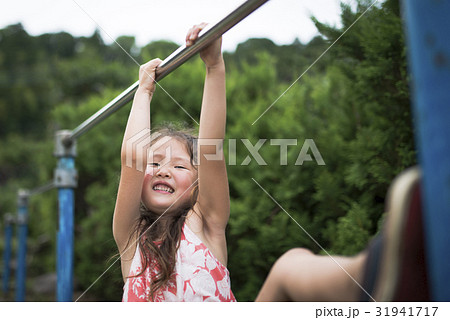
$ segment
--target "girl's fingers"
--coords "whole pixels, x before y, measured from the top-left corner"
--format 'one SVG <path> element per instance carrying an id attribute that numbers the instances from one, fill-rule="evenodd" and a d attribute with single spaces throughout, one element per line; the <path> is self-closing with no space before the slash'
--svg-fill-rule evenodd
<path id="1" fill-rule="evenodd" d="M 162 60 L 158 58 L 150 61 L 143 65 L 143 69 L 148 72 L 153 72 L 156 68 L 161 62 Z"/>
<path id="2" fill-rule="evenodd" d="M 150 77 L 153 82 L 155 77 L 155 73 L 157 66 L 163 61 L 160 59 L 154 59 L 146 63 L 140 67 L 141 75 L 141 80 L 143 80 L 148 77 Z"/>
<path id="3" fill-rule="evenodd" d="M 193 34 L 192 34 L 190 38 L 191 40 L 195 40 L 197 39 L 200 32 L 207 24 L 203 22 L 198 25 L 194 26 Z"/>
<path id="4" fill-rule="evenodd" d="M 154 59 L 144 64 L 140 67 L 139 76 L 139 87 L 151 94 L 154 92 L 155 88 L 155 75 L 157 66 L 161 63 L 162 60 L 158 59 Z"/>
<path id="5" fill-rule="evenodd" d="M 191 28 L 189 30 L 186 37 L 186 45 L 189 46 L 193 44 L 197 39 L 199 34 L 201 31 L 201 30 L 208 24 L 203 22 L 197 25 L 195 25 Z"/>
<path id="6" fill-rule="evenodd" d="M 193 30 L 195 26 L 193 27 L 191 27 L 188 31 L 186 35 L 186 37 L 185 41 L 187 42 L 189 41 Z"/>

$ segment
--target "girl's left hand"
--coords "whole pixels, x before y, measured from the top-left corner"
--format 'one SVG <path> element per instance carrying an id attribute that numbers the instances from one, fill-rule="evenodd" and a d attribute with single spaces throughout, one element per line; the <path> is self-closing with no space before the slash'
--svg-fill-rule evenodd
<path id="1" fill-rule="evenodd" d="M 212 67 L 219 64 L 223 62 L 223 59 L 221 51 L 222 37 L 215 40 L 209 45 L 200 51 L 200 56 L 203 61 L 207 67 Z M 188 32 L 186 36 L 186 46 L 188 47 L 194 44 L 198 37 L 200 31 L 206 27 L 207 23 L 202 23 L 193 26 Z"/>

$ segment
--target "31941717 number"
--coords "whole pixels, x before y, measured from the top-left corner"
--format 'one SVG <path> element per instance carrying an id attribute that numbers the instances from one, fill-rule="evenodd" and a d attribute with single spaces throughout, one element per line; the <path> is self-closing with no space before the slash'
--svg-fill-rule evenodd
<path id="1" fill-rule="evenodd" d="M 377 307 L 376 316 L 406 316 L 411 317 L 428 316 L 433 317 L 437 314 L 438 307 L 423 307 L 417 306 L 419 307 L 400 307 L 402 308 L 396 307 Z"/>

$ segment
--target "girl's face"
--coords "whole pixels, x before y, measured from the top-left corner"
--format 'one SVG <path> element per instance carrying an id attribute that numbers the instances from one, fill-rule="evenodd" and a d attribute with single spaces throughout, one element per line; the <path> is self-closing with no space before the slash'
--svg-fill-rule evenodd
<path id="1" fill-rule="evenodd" d="M 163 137 L 156 142 L 149 150 L 148 162 L 145 174 L 142 191 L 142 200 L 146 208 L 155 213 L 161 214 L 167 211 L 171 212 L 184 207 L 191 201 L 191 193 L 194 187 L 194 183 L 197 178 L 197 171 L 191 164 L 190 157 L 185 144 L 174 138 L 170 137 Z"/>

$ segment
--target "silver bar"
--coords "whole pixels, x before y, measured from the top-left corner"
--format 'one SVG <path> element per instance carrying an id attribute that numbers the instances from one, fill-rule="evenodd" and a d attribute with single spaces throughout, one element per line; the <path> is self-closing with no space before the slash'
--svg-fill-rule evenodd
<path id="1" fill-rule="evenodd" d="M 198 52 L 238 23 L 269 0 L 248 0 L 217 23 L 202 30 L 195 44 L 189 47 L 182 45 L 161 63 L 156 70 L 156 81 L 160 81 L 166 76 L 189 59 Z M 82 123 L 72 131 L 70 135 L 66 138 L 65 143 L 69 144 L 75 139 L 79 137 L 99 123 L 133 99 L 134 94 L 138 87 L 139 81 L 136 82 Z"/>
<path id="2" fill-rule="evenodd" d="M 55 188 L 55 185 L 53 181 L 39 187 L 33 189 L 28 192 L 28 196 L 32 196 L 43 193 L 52 189 Z"/>

